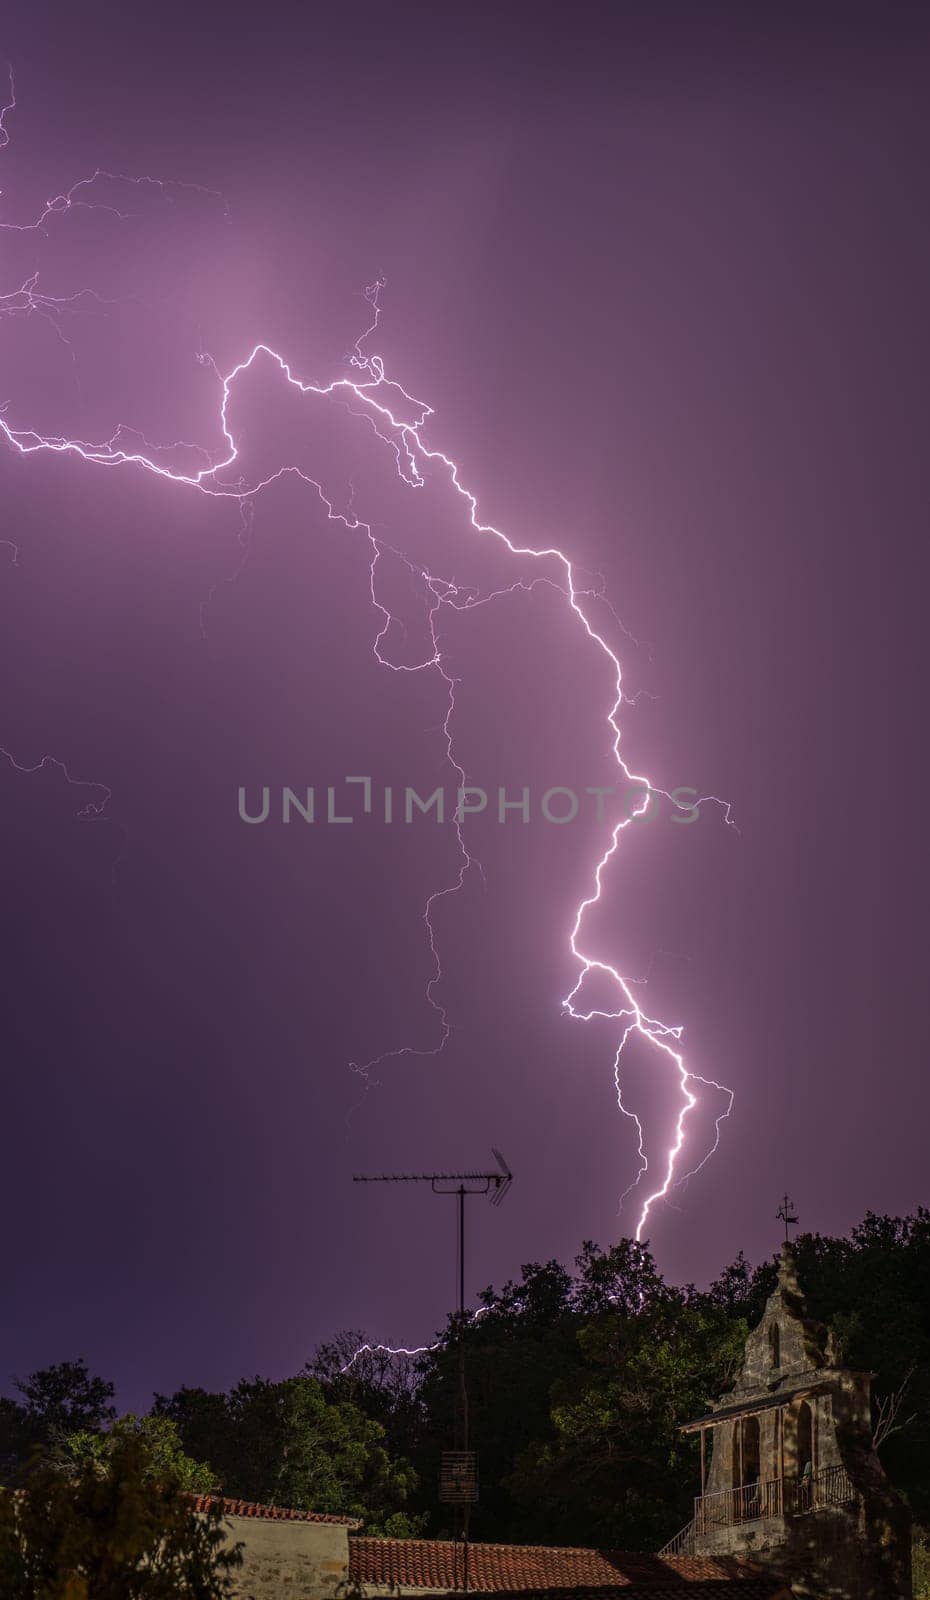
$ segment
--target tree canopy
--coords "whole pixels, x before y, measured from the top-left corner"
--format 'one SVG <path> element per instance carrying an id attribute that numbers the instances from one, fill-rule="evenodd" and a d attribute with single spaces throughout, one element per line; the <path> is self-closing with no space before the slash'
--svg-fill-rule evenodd
<path id="1" fill-rule="evenodd" d="M 701 1412 L 734 1380 L 745 1339 L 775 1285 L 775 1259 L 754 1268 L 740 1255 L 705 1289 L 667 1285 L 647 1247 L 626 1239 L 606 1251 L 586 1241 L 570 1270 L 556 1261 L 527 1263 L 517 1279 L 481 1293 L 478 1312 L 462 1331 L 451 1318 L 431 1350 L 407 1360 L 367 1347 L 363 1334 L 348 1331 L 322 1346 L 300 1374 L 282 1379 L 249 1378 L 224 1393 L 186 1387 L 156 1399 L 150 1416 L 113 1422 L 112 1386 L 91 1376 L 82 1360 L 43 1370 L 18 1384 L 21 1399 L 0 1401 L 0 1452 L 8 1475 L 36 1446 L 98 1461 L 139 1437 L 163 1478 L 190 1487 L 217 1487 L 238 1497 L 363 1518 L 368 1532 L 397 1536 L 451 1533 L 449 1513 L 436 1502 L 440 1452 L 453 1443 L 459 1397 L 458 1336 L 464 1337 L 471 1434 L 480 1459 L 480 1500 L 472 1519 L 472 1536 L 487 1540 L 564 1542 L 655 1549 L 688 1520 L 699 1474 L 696 1443 L 680 1435 L 678 1423 Z M 807 1233 L 794 1242 L 797 1267 L 811 1315 L 829 1326 L 848 1364 L 874 1373 L 875 1420 L 883 1419 L 881 1456 L 891 1480 L 910 1503 L 917 1523 L 930 1527 L 930 1211 L 901 1219 L 868 1214 L 846 1239 Z"/>
<path id="2" fill-rule="evenodd" d="M 0 1591 L 6 1600 L 175 1600 L 180 1593 L 192 1600 L 220 1600 L 231 1592 L 233 1571 L 241 1564 L 241 1551 L 227 1541 L 219 1506 L 196 1515 L 191 1498 L 177 1483 L 159 1471 L 140 1430 L 125 1429 L 116 1432 L 104 1460 L 85 1452 L 67 1472 L 53 1459 L 39 1455 L 24 1476 L 17 1492 L 0 1492 Z"/>
<path id="3" fill-rule="evenodd" d="M 402 1511 L 417 1485 L 416 1473 L 407 1461 L 389 1452 L 384 1425 L 347 1398 L 326 1395 L 320 1380 L 307 1373 L 276 1382 L 258 1377 L 241 1381 L 225 1395 L 183 1388 L 170 1397 L 156 1397 L 154 1416 L 173 1423 L 186 1450 L 209 1462 L 225 1492 L 248 1500 L 363 1518 L 372 1530 L 400 1534 L 411 1530 Z"/>
<path id="4" fill-rule="evenodd" d="M 648 1248 L 625 1239 L 608 1251 L 585 1242 L 571 1271 L 556 1261 L 527 1263 L 518 1279 L 480 1296 L 480 1312 L 465 1330 L 471 1433 L 480 1458 L 481 1498 L 471 1523 L 475 1538 L 602 1544 L 654 1550 L 689 1519 L 699 1476 L 697 1443 L 680 1435 L 677 1424 L 701 1412 L 733 1382 L 745 1342 L 775 1285 L 777 1257 L 755 1268 L 740 1254 L 706 1289 L 666 1285 Z M 794 1242 L 795 1257 L 811 1316 L 828 1326 L 849 1365 L 873 1373 L 874 1413 L 904 1389 L 904 1400 L 880 1448 L 885 1469 L 922 1526 L 930 1525 L 930 1211 L 902 1219 L 870 1215 L 844 1239 L 807 1233 Z M 397 1363 L 373 1367 L 367 1356 L 344 1373 L 332 1360 L 318 1369 L 329 1395 L 349 1394 L 384 1426 L 389 1444 L 402 1445 L 421 1481 L 410 1503 L 436 1532 L 449 1530 L 435 1493 L 440 1450 L 451 1441 L 459 1385 L 454 1328 L 451 1322 L 433 1349 L 399 1372 Z M 349 1338 L 329 1348 L 347 1350 Z"/>

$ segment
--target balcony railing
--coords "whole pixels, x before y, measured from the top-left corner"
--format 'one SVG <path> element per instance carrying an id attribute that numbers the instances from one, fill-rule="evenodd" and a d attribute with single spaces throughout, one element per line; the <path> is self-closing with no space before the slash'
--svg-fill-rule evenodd
<path id="1" fill-rule="evenodd" d="M 694 1527 L 695 1533 L 703 1533 L 748 1522 L 786 1515 L 800 1515 L 833 1506 L 840 1506 L 855 1501 L 856 1493 L 844 1466 L 831 1466 L 807 1477 L 775 1479 L 756 1482 L 733 1489 L 696 1497 Z"/>
<path id="2" fill-rule="evenodd" d="M 695 1498 L 695 1524 L 698 1531 L 707 1532 L 719 1527 L 726 1527 L 767 1517 L 783 1515 L 785 1479 L 772 1479 Z"/>
<path id="3" fill-rule="evenodd" d="M 685 1555 L 689 1556 L 694 1554 L 695 1530 L 695 1524 L 693 1519 L 659 1551 L 660 1557 Z"/>

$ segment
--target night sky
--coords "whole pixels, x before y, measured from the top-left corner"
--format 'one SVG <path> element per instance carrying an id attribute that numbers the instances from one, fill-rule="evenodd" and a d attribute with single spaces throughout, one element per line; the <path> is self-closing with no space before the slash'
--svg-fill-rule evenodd
<path id="1" fill-rule="evenodd" d="M 738 832 L 711 806 L 693 826 L 674 825 L 667 804 L 623 834 L 589 941 L 630 978 L 651 1015 L 682 1025 L 687 1066 L 736 1094 L 714 1158 L 652 1213 L 645 1233 L 670 1280 L 706 1282 L 740 1250 L 759 1260 L 777 1247 L 776 1206 L 787 1185 L 807 1229 L 844 1232 L 869 1209 L 904 1212 L 927 1200 L 925 602 L 928 219 L 925 198 L 927 30 L 919 7 L 569 5 L 10 7 L 0 50 L 16 77 L 0 162 L 0 222 L 23 224 L 95 168 L 200 186 L 97 184 L 96 205 L 0 237 L 1 295 L 34 273 L 49 297 L 95 290 L 59 314 L 0 299 L 0 401 L 10 428 L 99 442 L 123 427 L 220 452 L 218 377 L 266 341 L 306 380 L 333 382 L 371 319 L 363 289 L 383 276 L 381 326 L 364 349 L 436 412 L 423 437 L 456 460 L 485 517 L 520 546 L 560 548 L 613 606 L 589 602 L 624 667 L 623 752 L 634 773 L 729 800 Z M 279 822 L 279 792 L 370 774 L 374 786 L 457 787 L 445 758 L 443 678 L 378 666 L 366 537 L 326 518 L 318 496 L 292 472 L 240 507 L 141 471 L 0 443 L 0 891 L 4 1105 L 0 1387 L 37 1366 L 83 1354 L 136 1407 L 182 1383 L 225 1386 L 246 1373 L 290 1374 L 339 1328 L 400 1342 L 428 1339 L 455 1298 L 452 1206 L 421 1191 L 352 1186 L 352 1172 L 485 1165 L 499 1145 L 516 1176 L 504 1207 L 471 1206 L 468 1293 L 593 1238 L 605 1245 L 636 1227 L 636 1131 L 615 1106 L 616 1022 L 573 1022 L 560 1004 L 575 978 L 567 932 L 608 837 L 589 811 L 570 826 L 476 818 L 466 837 L 482 867 L 434 908 L 450 1037 L 441 1054 L 422 907 L 459 870 L 453 827 L 365 818 L 350 826 Z M 445 474 L 414 491 L 398 479 L 390 446 L 357 414 L 298 394 L 261 359 L 238 384 L 228 414 L 249 482 L 297 462 L 384 543 L 477 593 L 521 583 L 515 594 L 441 619 L 442 661 L 456 681 L 455 751 L 471 782 L 494 791 L 611 784 L 611 672 L 540 566 L 476 535 Z M 673 1069 L 642 1047 L 625 1058 L 625 1082 L 658 1168 L 681 1103 Z M 394 555 L 380 569 L 396 665 L 422 660 L 430 625 L 422 582 Z M 725 1097 L 701 1089 L 679 1172 L 706 1155 Z M 270 822 L 250 828 L 237 817 L 237 788 L 273 790 Z M 363 1075 L 351 1067 L 406 1045 L 414 1049 Z"/>

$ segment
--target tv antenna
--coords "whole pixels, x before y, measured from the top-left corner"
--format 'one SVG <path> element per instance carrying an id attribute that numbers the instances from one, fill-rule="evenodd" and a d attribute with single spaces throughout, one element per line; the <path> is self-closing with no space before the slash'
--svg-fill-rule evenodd
<path id="1" fill-rule="evenodd" d="M 470 1504 L 477 1499 L 477 1459 L 470 1450 L 464 1332 L 466 1320 L 465 1301 L 465 1200 L 471 1196 L 489 1196 L 492 1205 L 500 1206 L 513 1182 L 513 1175 L 500 1152 L 492 1147 L 498 1170 L 483 1171 L 416 1173 L 386 1173 L 370 1175 L 353 1175 L 353 1183 L 429 1183 L 433 1194 L 457 1198 L 458 1296 L 457 1321 L 459 1359 L 460 1412 L 459 1447 L 455 1452 L 445 1452 L 441 1482 L 441 1497 L 461 1505 L 464 1577 L 463 1590 L 468 1592 L 468 1532 Z"/>
<path id="2" fill-rule="evenodd" d="M 387 1173 L 371 1175 L 353 1175 L 353 1183 L 429 1183 L 434 1194 L 452 1196 L 458 1199 L 458 1317 L 463 1320 L 465 1315 L 465 1296 L 464 1289 L 465 1267 L 465 1200 L 472 1195 L 489 1195 L 492 1205 L 499 1206 L 503 1201 L 513 1181 L 513 1175 L 500 1152 L 492 1147 L 498 1170 L 490 1172 L 486 1171 L 419 1173 Z"/>

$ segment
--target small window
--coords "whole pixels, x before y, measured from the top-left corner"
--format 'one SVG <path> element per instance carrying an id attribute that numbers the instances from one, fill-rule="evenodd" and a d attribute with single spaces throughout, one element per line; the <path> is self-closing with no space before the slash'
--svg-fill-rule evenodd
<path id="1" fill-rule="evenodd" d="M 776 1369 L 780 1367 L 781 1362 L 780 1357 L 780 1330 L 778 1324 L 773 1322 L 769 1327 L 769 1341 L 771 1356 L 771 1366 Z"/>

